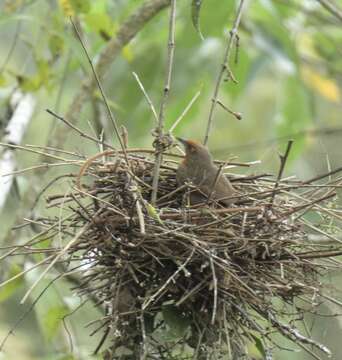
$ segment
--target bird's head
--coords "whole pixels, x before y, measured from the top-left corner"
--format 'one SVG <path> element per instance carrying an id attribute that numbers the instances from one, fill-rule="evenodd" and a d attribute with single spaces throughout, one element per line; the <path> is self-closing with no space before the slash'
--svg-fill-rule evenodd
<path id="1" fill-rule="evenodd" d="M 177 140 L 184 146 L 185 152 L 185 159 L 186 163 L 195 161 L 197 164 L 205 166 L 206 165 L 212 164 L 212 159 L 211 155 L 206 147 L 198 142 L 193 140 L 189 140 L 177 137 Z"/>

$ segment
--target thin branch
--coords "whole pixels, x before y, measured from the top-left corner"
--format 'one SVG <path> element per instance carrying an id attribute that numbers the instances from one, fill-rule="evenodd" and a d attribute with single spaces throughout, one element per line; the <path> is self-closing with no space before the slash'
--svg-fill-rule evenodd
<path id="1" fill-rule="evenodd" d="M 275 317 L 271 312 L 268 312 L 267 316 L 272 325 L 278 329 L 282 334 L 289 338 L 293 341 L 298 345 L 300 346 L 304 344 L 307 344 L 318 349 L 330 357 L 331 355 L 331 351 L 325 346 L 317 342 L 310 338 L 306 337 L 300 333 L 297 329 L 286 324 L 282 323 L 277 319 Z M 310 352 L 311 356 L 314 353 Z M 307 347 L 305 350 L 308 351 Z M 320 359 L 319 357 L 316 358 Z"/>
<path id="2" fill-rule="evenodd" d="M 232 115 L 238 120 L 241 120 L 242 118 L 242 114 L 238 112 L 236 112 L 230 109 L 224 104 L 219 100 L 217 100 L 217 103 L 226 111 Z"/>
<path id="3" fill-rule="evenodd" d="M 192 258 L 195 252 L 195 248 L 193 248 L 190 254 L 183 264 L 179 266 L 177 270 L 167 279 L 162 287 L 161 287 L 152 295 L 142 304 L 142 311 L 146 310 L 149 305 L 154 302 L 154 301 L 168 286 L 177 276 L 180 272 L 187 268 L 185 267 Z"/>
<path id="4" fill-rule="evenodd" d="M 123 22 L 113 38 L 109 41 L 99 56 L 95 69 L 100 81 L 102 81 L 108 69 L 121 52 L 121 51 L 137 34 L 149 21 L 170 4 L 170 0 L 147 0 Z M 78 92 L 73 98 L 65 116 L 71 123 L 76 123 L 83 107 L 91 95 L 97 84 L 91 75 L 85 80 L 83 81 Z M 56 147 L 61 148 L 65 140 L 65 132 L 60 131 L 56 135 Z"/>
<path id="5" fill-rule="evenodd" d="M 216 105 L 218 101 L 218 97 L 221 83 L 223 79 L 224 75 L 229 67 L 229 61 L 231 54 L 231 52 L 241 19 L 243 6 L 244 4 L 244 0 L 240 0 L 240 2 L 235 19 L 233 26 L 229 34 L 229 37 L 224 55 L 222 64 L 216 83 L 212 100 L 206 131 L 204 141 L 204 145 L 206 145 L 208 141 L 210 132 L 212 125 L 213 117 Z"/>
<path id="6" fill-rule="evenodd" d="M 80 136 L 92 141 L 93 141 L 97 144 L 103 144 L 112 149 L 115 149 L 110 144 L 103 142 L 102 142 L 97 138 L 91 135 L 89 135 L 85 133 L 77 127 L 70 121 L 65 118 L 60 116 L 51 110 L 50 109 L 46 109 L 47 114 L 48 113 L 57 119 L 61 121 L 72 129 L 76 131 Z"/>
<path id="7" fill-rule="evenodd" d="M 115 133 L 118 139 L 125 158 L 126 163 L 129 164 L 125 146 L 122 138 L 120 134 L 116 119 L 115 118 L 113 113 L 109 105 L 105 94 L 99 78 L 95 69 L 95 68 L 83 41 L 80 33 L 76 25 L 72 19 L 70 19 L 76 34 L 81 45 L 83 49 L 87 59 L 89 63 L 94 77 L 97 85 L 99 89 L 107 111 L 107 114 L 112 123 Z"/>
<path id="8" fill-rule="evenodd" d="M 214 325 L 215 323 L 216 316 L 217 312 L 218 294 L 218 284 L 217 277 L 216 275 L 214 262 L 212 257 L 211 256 L 209 257 L 211 270 L 212 271 L 213 285 L 214 298 L 213 303 L 213 308 L 212 313 L 211 324 Z"/>
<path id="9" fill-rule="evenodd" d="M 315 182 L 324 178 L 329 177 L 336 174 L 337 173 L 342 171 L 342 167 L 339 167 L 335 169 L 330 171 L 327 173 L 321 174 L 314 177 L 310 179 L 303 182 L 302 184 L 309 184 L 313 182 Z"/>
<path id="10" fill-rule="evenodd" d="M 88 223 L 77 233 L 73 239 L 69 241 L 69 242 L 55 257 L 47 267 L 39 276 L 27 291 L 24 296 L 20 302 L 20 304 L 24 304 L 27 299 L 33 290 L 37 285 L 44 277 L 48 272 L 64 254 L 66 254 L 69 249 L 73 246 L 88 229 L 90 227 L 90 223 Z"/>
<path id="11" fill-rule="evenodd" d="M 166 76 L 164 86 L 163 96 L 162 97 L 158 119 L 158 126 L 156 129 L 156 133 L 155 150 L 156 148 L 155 164 L 153 172 L 153 178 L 152 187 L 153 187 L 151 199 L 152 205 L 156 204 L 157 197 L 159 178 L 159 173 L 162 160 L 163 152 L 164 148 L 163 143 L 163 132 L 164 128 L 165 112 L 166 106 L 170 91 L 173 63 L 175 43 L 175 31 L 176 9 L 176 0 L 171 0 L 171 4 L 169 26 L 168 52 Z"/>
<path id="12" fill-rule="evenodd" d="M 175 129 L 178 125 L 179 123 L 184 117 L 191 108 L 195 101 L 197 100 L 201 93 L 199 90 L 193 97 L 180 116 L 179 116 L 171 127 L 169 131 L 169 133 L 171 133 L 172 134 Z"/>
<path id="13" fill-rule="evenodd" d="M 143 85 L 138 76 L 135 72 L 132 72 L 132 73 L 144 95 L 146 100 L 150 107 L 153 115 L 156 121 L 157 124 L 158 122 L 158 116 L 152 101 L 146 91 Z"/>
<path id="14" fill-rule="evenodd" d="M 236 145 L 228 147 L 230 150 L 235 152 L 240 151 L 250 151 L 252 148 L 253 152 L 256 148 L 264 148 L 271 145 L 287 141 L 289 138 L 294 139 L 305 137 L 330 136 L 339 136 L 342 132 L 342 127 L 321 127 L 323 128 L 308 129 L 299 131 L 282 136 L 277 137 L 263 140 L 252 141 L 241 145 Z M 224 152 L 225 154 L 227 150 L 227 146 L 220 148 L 215 148 L 215 153 Z"/>
<path id="15" fill-rule="evenodd" d="M 271 198 L 270 204 L 272 205 L 273 204 L 276 193 L 276 191 L 279 185 L 280 180 L 281 180 L 288 157 L 293 143 L 293 140 L 289 140 L 287 146 L 286 150 L 284 155 L 280 155 L 280 159 L 281 163 L 277 178 L 276 182 L 274 186 L 273 192 Z"/>
<path id="16" fill-rule="evenodd" d="M 342 10 L 338 8 L 339 7 L 335 4 L 333 4 L 328 0 L 317 0 L 322 6 L 323 7 L 328 11 L 334 16 L 341 21 L 342 21 Z"/>

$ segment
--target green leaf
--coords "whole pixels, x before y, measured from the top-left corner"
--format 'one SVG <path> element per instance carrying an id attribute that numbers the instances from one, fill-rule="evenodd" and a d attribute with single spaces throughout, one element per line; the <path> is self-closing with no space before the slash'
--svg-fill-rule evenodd
<path id="1" fill-rule="evenodd" d="M 162 225 L 163 225 L 163 221 L 161 220 L 159 215 L 155 207 L 154 207 L 149 203 L 147 202 L 148 201 L 144 202 L 145 207 L 147 212 L 149 216 L 158 222 Z"/>
<path id="2" fill-rule="evenodd" d="M 0 289 L 0 302 L 3 302 L 12 296 L 24 283 L 23 276 L 18 278 L 11 281 L 6 285 L 1 288 Z M 15 276 L 21 272 L 23 270 L 17 265 L 12 263 L 8 276 L 9 279 Z"/>
<path id="3" fill-rule="evenodd" d="M 171 334 L 176 338 L 180 338 L 184 336 L 190 325 L 190 318 L 183 313 L 180 309 L 175 306 L 171 304 L 172 305 L 163 305 L 162 309 L 162 313 L 165 323 L 169 326 Z"/>
<path id="4" fill-rule="evenodd" d="M 56 336 L 58 329 L 61 324 L 63 317 L 69 313 L 70 312 L 67 308 L 66 306 L 60 305 L 58 306 L 49 308 L 47 312 L 43 318 L 42 323 L 44 331 L 44 334 L 48 340 L 50 340 L 54 337 Z"/>
<path id="5" fill-rule="evenodd" d="M 192 0 L 191 9 L 192 22 L 201 39 L 204 40 L 203 36 L 200 29 L 200 13 L 202 2 L 202 0 Z"/>

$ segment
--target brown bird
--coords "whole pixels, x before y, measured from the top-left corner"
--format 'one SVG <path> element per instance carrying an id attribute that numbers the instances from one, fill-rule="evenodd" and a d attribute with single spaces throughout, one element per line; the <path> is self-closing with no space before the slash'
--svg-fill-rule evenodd
<path id="1" fill-rule="evenodd" d="M 199 190 L 192 193 L 190 199 L 192 204 L 194 204 L 205 201 L 209 196 L 209 198 L 220 202 L 227 206 L 232 205 L 233 199 L 228 199 L 235 194 L 235 190 L 225 175 L 220 173 L 219 168 L 214 164 L 213 159 L 208 149 L 204 146 L 196 141 L 177 138 L 184 146 L 185 150 L 185 157 L 183 161 L 179 166 L 177 172 L 177 180 L 179 187 L 187 182 L 191 182 Z"/>

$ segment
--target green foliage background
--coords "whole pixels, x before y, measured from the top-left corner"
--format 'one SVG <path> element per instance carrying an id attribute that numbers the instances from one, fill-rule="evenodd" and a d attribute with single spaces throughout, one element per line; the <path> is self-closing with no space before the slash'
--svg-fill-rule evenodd
<path id="1" fill-rule="evenodd" d="M 304 178 L 341 165 L 342 139 L 341 107 L 342 63 L 342 22 L 314 0 L 253 0 L 246 3 L 239 34 L 238 63 L 232 62 L 232 70 L 239 84 L 228 81 L 221 85 L 220 100 L 231 109 L 242 113 L 244 119 L 239 121 L 221 108 L 217 106 L 209 146 L 218 158 L 226 159 L 236 155 L 242 161 L 262 160 L 251 170 L 232 170 L 238 172 L 275 172 L 278 166 L 278 151 L 283 151 L 288 138 L 294 138 L 295 142 L 286 173 Z M 92 73 L 79 43 L 74 36 L 68 17 L 73 15 L 81 26 L 84 40 L 95 62 L 110 37 L 114 37 L 121 23 L 144 1 L 132 0 L 43 0 L 0 0 L 0 114 L 4 120 L 9 97 L 14 88 L 33 93 L 37 100 L 37 108 L 23 143 L 41 145 L 54 145 L 57 136 L 65 139 L 64 148 L 89 156 L 99 151 L 50 117 L 44 110 L 50 108 L 63 116 L 83 79 Z M 193 25 L 191 0 L 180 0 L 177 5 L 175 62 L 170 98 L 166 115 L 166 129 L 169 129 L 197 91 L 201 91 L 200 97 L 176 129 L 174 135 L 203 139 L 213 88 L 220 66 L 228 32 L 232 25 L 238 0 L 202 0 L 201 12 L 194 17 L 199 23 L 203 39 Z M 107 96 L 119 122 L 128 129 L 130 146 L 150 146 L 153 139 L 150 131 L 156 126 L 151 112 L 132 74 L 136 71 L 157 109 L 161 98 L 165 70 L 168 29 L 168 12 L 164 10 L 144 27 L 110 67 L 103 82 Z M 61 281 L 50 289 L 7 343 L 5 354 L 0 354 L 0 359 L 87 359 L 99 340 L 100 335 L 89 338 L 90 329 L 84 327 L 97 313 L 89 303 L 66 321 L 73 340 L 74 351 L 70 350 L 68 334 L 59 319 L 79 306 L 79 300 L 71 295 L 70 284 Z M 30 237 L 30 231 L 10 232 L 11 226 L 24 216 L 28 216 L 27 210 L 41 188 L 61 170 L 33 171 L 17 176 L 17 191 L 13 191 L 0 218 L 1 224 L 0 242 L 5 246 L 18 237 L 24 239 Z M 34 272 L 0 289 L 0 333 L 1 339 L 26 308 L 18 304 L 25 291 L 38 275 L 39 271 Z M 98 90 L 77 117 L 79 126 L 86 132 L 98 134 L 103 126 L 106 130 L 106 139 L 118 145 L 105 114 Z M 307 321 L 314 324 L 314 335 L 329 346 L 337 355 L 342 355 L 338 340 L 342 325 L 339 319 L 312 318 Z M 25 259 L 16 258 L 1 265 L 1 278 L 5 279 L 21 271 Z M 17 155 L 20 168 L 33 166 L 42 161 L 40 157 L 20 151 Z M 301 353 L 278 354 L 277 359 L 304 359 L 305 355 Z M 329 313 L 338 311 L 322 304 L 322 312 Z M 341 282 L 341 277 L 337 275 L 328 280 L 335 284 Z M 59 183 L 61 191 L 69 185 L 65 180 Z M 36 214 L 47 211 L 42 203 Z M 36 255 L 26 261 L 40 261 Z M 46 284 L 53 279 L 52 275 L 45 280 Z"/>

